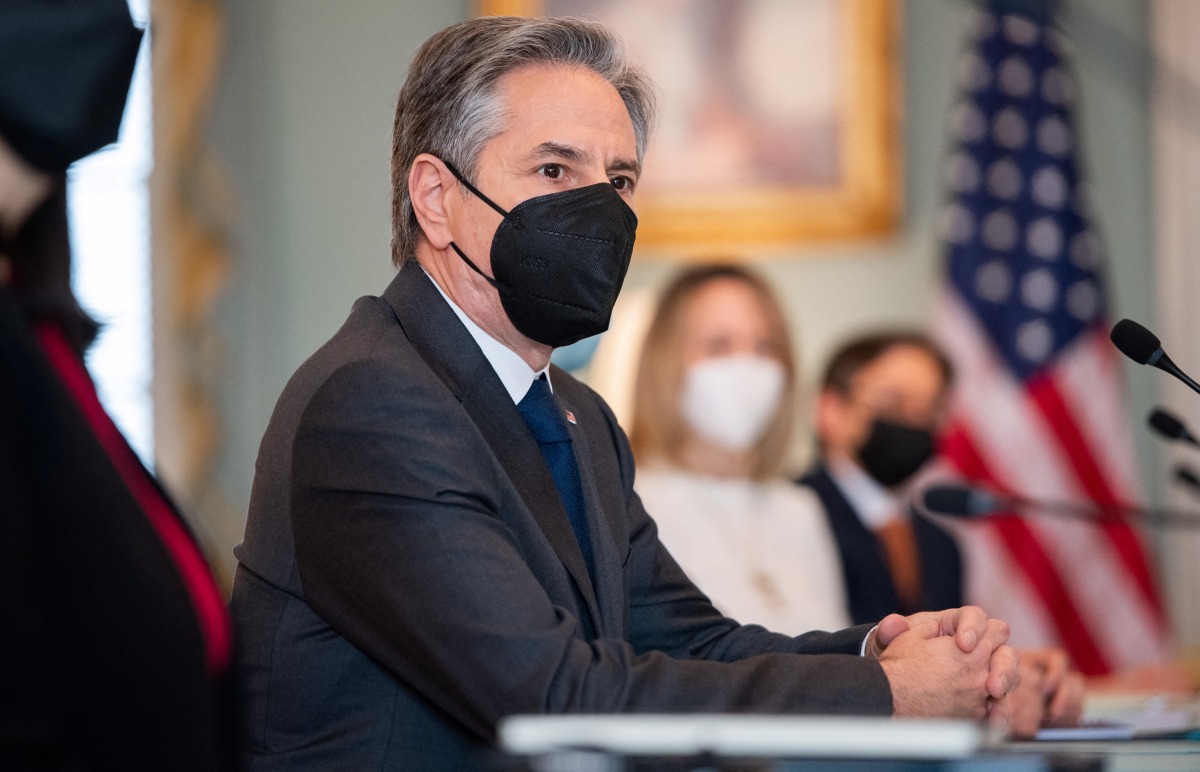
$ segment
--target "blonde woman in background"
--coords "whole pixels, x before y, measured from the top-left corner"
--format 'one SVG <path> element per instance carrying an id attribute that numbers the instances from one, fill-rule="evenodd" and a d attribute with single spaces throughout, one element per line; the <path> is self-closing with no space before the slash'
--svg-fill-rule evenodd
<path id="1" fill-rule="evenodd" d="M 778 302 L 764 280 L 744 269 L 726 264 L 687 269 L 665 289 L 643 345 L 634 396 L 631 440 L 638 466 L 635 488 L 658 525 L 662 541 L 688 575 L 726 616 L 794 635 L 813 629 L 838 630 L 849 624 L 843 581 L 835 544 L 816 495 L 782 477 L 781 466 L 791 443 L 796 407 L 796 370 L 787 326 Z"/>

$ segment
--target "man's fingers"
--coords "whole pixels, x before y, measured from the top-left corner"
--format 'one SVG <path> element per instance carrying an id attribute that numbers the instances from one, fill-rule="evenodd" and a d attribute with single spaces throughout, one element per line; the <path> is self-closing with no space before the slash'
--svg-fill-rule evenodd
<path id="1" fill-rule="evenodd" d="M 1046 693 L 1044 688 L 1045 680 L 1045 672 L 1037 662 L 1030 662 L 1026 651 L 1018 651 L 1019 661 L 1019 669 L 1021 676 L 1021 692 L 1029 691 L 1041 703 L 1046 702 Z"/>
<path id="2" fill-rule="evenodd" d="M 988 622 L 988 616 L 982 609 L 976 606 L 966 606 L 961 608 L 942 612 L 939 619 L 942 634 L 955 636 L 956 643 L 961 651 L 968 653 L 972 652 L 979 641 L 986 634 Z"/>
<path id="3" fill-rule="evenodd" d="M 988 723 L 1005 729 L 1009 728 L 1012 717 L 1010 702 L 1008 697 L 1003 697 L 998 699 L 989 697 L 986 702 L 987 706 L 987 715 Z"/>
<path id="4" fill-rule="evenodd" d="M 1019 659 L 1015 650 L 1005 644 L 994 650 L 989 661 L 989 670 L 986 682 L 986 688 L 989 695 L 997 700 L 1016 689 L 1021 681 L 1019 670 Z"/>
<path id="5" fill-rule="evenodd" d="M 1039 663 L 1030 659 L 1025 651 L 1019 651 L 1019 669 L 1021 680 L 1019 687 L 1011 691 L 1007 697 L 1011 709 L 1010 732 L 1013 736 L 1024 738 L 1032 737 L 1041 726 L 1045 715 L 1047 701 L 1043 691 L 1044 672 Z"/>
<path id="6" fill-rule="evenodd" d="M 1010 635 L 1010 628 L 1004 621 L 997 619 L 989 619 L 986 623 L 982 637 L 982 643 L 990 650 L 994 650 L 998 647 L 1007 643 Z"/>
<path id="7" fill-rule="evenodd" d="M 885 648 L 889 645 L 894 638 L 910 629 L 909 621 L 904 617 L 898 614 L 890 614 L 878 623 L 875 633 L 875 641 L 880 649 Z"/>
<path id="8" fill-rule="evenodd" d="M 1074 672 L 1069 672 L 1062 678 L 1049 704 L 1045 722 L 1056 725 L 1076 725 L 1081 718 L 1084 693 L 1084 684 L 1081 674 Z"/>
<path id="9" fill-rule="evenodd" d="M 1055 648 L 1043 650 L 1039 652 L 1037 663 L 1044 673 L 1043 694 L 1047 697 L 1057 692 L 1069 672 L 1069 665 L 1067 656 L 1064 650 Z"/>
<path id="10" fill-rule="evenodd" d="M 910 630 L 916 635 L 924 639 L 934 639 L 941 636 L 941 628 L 936 619 L 928 618 L 923 618 L 909 622 Z"/>

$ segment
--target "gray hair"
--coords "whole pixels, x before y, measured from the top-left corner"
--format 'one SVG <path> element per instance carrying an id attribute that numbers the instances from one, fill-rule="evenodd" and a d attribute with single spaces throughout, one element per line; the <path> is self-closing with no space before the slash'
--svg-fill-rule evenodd
<path id="1" fill-rule="evenodd" d="M 622 43 L 612 31 L 597 22 L 574 18 L 480 17 L 448 27 L 427 40 L 418 51 L 399 94 L 394 122 L 391 167 L 393 236 L 392 261 L 398 267 L 413 255 L 422 233 L 414 213 L 408 187 L 408 173 L 417 155 L 427 152 L 456 166 L 471 183 L 475 183 L 477 157 L 485 144 L 504 131 L 504 106 L 497 97 L 497 83 L 503 76 L 522 67 L 539 64 L 557 64 L 587 67 L 613 85 L 627 108 L 635 132 L 637 157 L 641 162 L 655 121 L 655 97 L 652 83 L 645 74 L 626 59 Z"/>

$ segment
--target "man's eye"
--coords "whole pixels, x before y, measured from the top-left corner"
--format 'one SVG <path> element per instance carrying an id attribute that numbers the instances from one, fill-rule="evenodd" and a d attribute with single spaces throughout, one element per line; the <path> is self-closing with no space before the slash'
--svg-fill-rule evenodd
<path id="1" fill-rule="evenodd" d="M 632 190 L 634 186 L 633 181 L 628 177 L 621 175 L 611 178 L 611 183 L 617 191 Z"/>
<path id="2" fill-rule="evenodd" d="M 544 164 L 540 170 L 543 175 L 550 179 L 560 179 L 563 175 L 564 172 L 563 167 L 557 164 Z"/>

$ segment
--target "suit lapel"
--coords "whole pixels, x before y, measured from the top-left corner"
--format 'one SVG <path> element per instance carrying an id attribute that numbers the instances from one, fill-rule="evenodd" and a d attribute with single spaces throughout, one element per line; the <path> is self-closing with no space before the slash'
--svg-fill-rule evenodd
<path id="1" fill-rule="evenodd" d="M 876 597 L 872 602 L 882 602 L 886 608 L 900 609 L 899 595 L 893 583 L 884 548 L 877 536 L 865 525 L 854 506 L 841 489 L 827 468 L 822 468 L 820 473 L 822 484 L 828 487 L 832 500 L 836 506 L 834 514 L 841 519 L 847 535 L 857 546 L 857 557 L 866 564 L 854 568 L 862 576 L 874 577 L 872 592 Z"/>
<path id="2" fill-rule="evenodd" d="M 591 617 L 593 629 L 599 630 L 601 616 L 586 565 L 551 475 L 541 455 L 540 450 L 499 378 L 469 333 L 418 264 L 411 260 L 401 269 L 384 294 L 405 334 L 467 411 L 511 480 L 551 547 L 574 581 Z M 584 465 L 580 460 L 582 478 Z M 586 499 L 588 485 L 584 483 Z"/>

